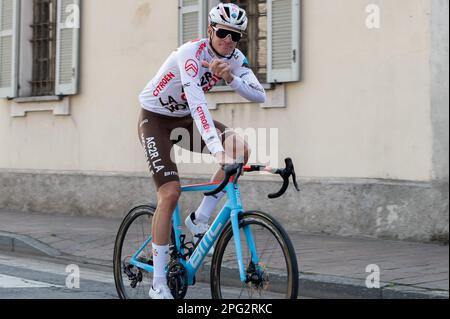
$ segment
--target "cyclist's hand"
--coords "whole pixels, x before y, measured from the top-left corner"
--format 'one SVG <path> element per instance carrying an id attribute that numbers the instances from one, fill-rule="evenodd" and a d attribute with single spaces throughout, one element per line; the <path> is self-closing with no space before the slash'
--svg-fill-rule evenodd
<path id="1" fill-rule="evenodd" d="M 223 79 L 229 84 L 234 80 L 234 77 L 231 71 L 231 68 L 229 64 L 223 61 L 218 59 L 214 59 L 211 63 L 206 62 L 208 61 L 203 61 L 202 64 L 204 67 L 209 68 L 212 73 L 217 76 Z"/>

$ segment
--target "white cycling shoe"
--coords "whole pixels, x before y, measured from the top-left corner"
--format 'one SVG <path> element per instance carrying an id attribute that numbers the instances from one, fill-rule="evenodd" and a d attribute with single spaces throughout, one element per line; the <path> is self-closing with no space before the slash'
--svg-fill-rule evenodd
<path id="1" fill-rule="evenodd" d="M 167 285 L 164 285 L 160 286 L 156 289 L 153 288 L 153 285 L 150 289 L 149 293 L 149 297 L 152 299 L 174 299 L 168 286 Z"/>
<path id="2" fill-rule="evenodd" d="M 193 241 L 194 245 L 196 245 L 198 241 L 208 230 L 210 226 L 207 224 L 197 223 L 197 225 L 194 221 L 195 219 L 195 213 L 191 213 L 193 214 L 188 215 L 185 221 L 186 226 L 192 234 L 193 236 Z M 214 246 L 212 246 L 207 254 L 207 256 L 211 257 L 213 255 L 214 251 Z"/>

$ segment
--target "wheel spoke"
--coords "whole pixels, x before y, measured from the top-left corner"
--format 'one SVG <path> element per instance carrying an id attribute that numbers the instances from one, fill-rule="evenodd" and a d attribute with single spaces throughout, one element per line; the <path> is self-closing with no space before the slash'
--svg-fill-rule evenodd
<path id="1" fill-rule="evenodd" d="M 216 296 L 239 299 L 244 297 L 252 299 L 255 298 L 288 298 L 297 297 L 297 293 L 298 273 L 295 254 L 290 255 L 289 251 L 294 251 L 287 246 L 292 246 L 285 232 L 282 230 L 268 218 L 250 214 L 250 216 L 245 216 L 240 224 L 241 240 L 241 245 L 245 270 L 250 281 L 246 284 L 239 284 L 234 295 L 228 284 L 237 280 L 230 277 L 240 278 L 239 269 L 236 265 L 238 260 L 234 246 L 234 237 L 231 229 L 227 229 L 220 245 L 221 250 L 215 260 L 213 260 L 212 267 L 216 268 L 212 273 L 220 272 L 219 282 L 215 282 L 213 277 L 211 280 Z M 252 235 L 254 242 L 259 263 L 253 266 L 252 255 L 247 241 L 247 237 L 243 229 L 244 225 Z M 295 289 L 290 288 L 295 286 Z"/>
<path id="2" fill-rule="evenodd" d="M 132 279 L 131 281 L 120 266 L 124 263 L 128 264 L 131 258 L 145 243 L 149 237 L 150 231 L 145 231 L 151 229 L 152 221 L 154 210 L 146 207 L 139 207 L 132 210 L 125 219 L 121 228 L 122 233 L 117 234 L 120 241 L 116 242 L 114 266 L 115 266 L 114 275 L 119 296 L 126 299 L 147 299 L 153 275 L 135 267 L 131 267 Z M 148 262 L 150 259 L 148 244 L 142 251 L 139 257 L 143 257 L 143 261 Z M 132 280 L 138 280 L 141 275 L 143 281 L 137 281 L 135 289 L 131 287 Z"/>

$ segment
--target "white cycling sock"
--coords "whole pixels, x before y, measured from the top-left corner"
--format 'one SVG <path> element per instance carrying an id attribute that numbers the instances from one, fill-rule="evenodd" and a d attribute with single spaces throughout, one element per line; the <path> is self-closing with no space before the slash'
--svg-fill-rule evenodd
<path id="1" fill-rule="evenodd" d="M 205 196 L 202 202 L 199 207 L 195 213 L 195 223 L 198 223 L 207 224 L 212 213 L 214 209 L 226 193 L 226 191 L 224 191 L 212 196 Z"/>
<path id="2" fill-rule="evenodd" d="M 167 264 L 169 260 L 169 245 L 160 246 L 153 243 L 152 244 L 153 263 L 154 269 L 153 284 L 153 288 L 156 289 L 163 285 L 167 285 L 167 282 L 165 270 Z"/>

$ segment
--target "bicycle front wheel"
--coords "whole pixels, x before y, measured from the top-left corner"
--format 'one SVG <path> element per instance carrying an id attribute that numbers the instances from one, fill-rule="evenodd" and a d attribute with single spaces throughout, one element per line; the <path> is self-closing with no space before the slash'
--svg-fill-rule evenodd
<path id="1" fill-rule="evenodd" d="M 235 243 L 231 223 L 226 227 L 218 240 L 211 264 L 211 289 L 212 297 L 218 299 L 296 299 L 298 294 L 298 268 L 296 255 L 292 244 L 287 234 L 280 224 L 268 214 L 256 211 L 243 213 L 239 222 L 239 227 L 243 260 L 247 278 L 246 282 L 240 281 L 238 262 L 236 254 Z M 255 245 L 258 262 L 253 262 L 249 246 L 250 240 Z"/>

